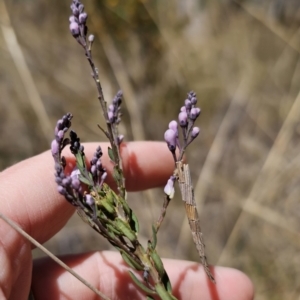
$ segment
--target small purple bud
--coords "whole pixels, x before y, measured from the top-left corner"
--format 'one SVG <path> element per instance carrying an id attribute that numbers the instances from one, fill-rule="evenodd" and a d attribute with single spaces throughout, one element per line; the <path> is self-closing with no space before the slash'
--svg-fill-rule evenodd
<path id="1" fill-rule="evenodd" d="M 185 112 L 180 112 L 178 117 L 179 123 L 181 127 L 185 127 L 187 124 L 187 113 Z"/>
<path id="2" fill-rule="evenodd" d="M 98 158 L 94 156 L 91 160 L 90 164 L 91 162 L 91 165 L 95 165 L 98 159 Z"/>
<path id="3" fill-rule="evenodd" d="M 90 34 L 92 35 L 89 35 L 88 40 L 91 44 L 92 43 L 94 42 L 94 37 L 95 39 L 94 35 Z"/>
<path id="4" fill-rule="evenodd" d="M 78 36 L 80 31 L 79 29 L 79 25 L 75 22 L 71 22 L 69 27 L 70 29 L 70 31 L 74 37 Z"/>
<path id="5" fill-rule="evenodd" d="M 84 5 L 82 4 L 81 3 L 78 7 L 79 12 L 82 13 L 84 9 Z"/>
<path id="6" fill-rule="evenodd" d="M 114 112 L 114 105 L 112 104 L 110 104 L 108 108 L 108 111 Z"/>
<path id="7" fill-rule="evenodd" d="M 165 142 L 166 141 L 170 151 L 173 152 L 175 152 L 176 146 L 176 132 L 174 130 L 170 129 L 167 129 L 164 135 Z"/>
<path id="8" fill-rule="evenodd" d="M 59 130 L 57 134 L 57 139 L 58 137 L 59 141 L 63 141 L 62 140 L 64 136 L 64 131 L 63 130 Z"/>
<path id="9" fill-rule="evenodd" d="M 70 176 L 71 178 L 75 177 L 73 178 L 78 178 L 80 174 L 80 171 L 76 166 L 71 173 Z"/>
<path id="10" fill-rule="evenodd" d="M 62 181 L 63 180 L 59 177 L 57 177 L 56 176 L 55 181 L 58 185 L 61 185 Z"/>
<path id="11" fill-rule="evenodd" d="M 97 169 L 95 165 L 92 165 L 91 168 L 91 172 L 94 177 L 97 173 Z"/>
<path id="12" fill-rule="evenodd" d="M 198 108 L 192 108 L 190 112 L 189 117 L 191 120 L 196 120 L 199 115 L 201 110 Z"/>
<path id="13" fill-rule="evenodd" d="M 72 16 L 69 17 L 69 22 L 72 23 L 74 22 L 77 23 L 77 18 L 76 17 L 72 15 Z"/>
<path id="14" fill-rule="evenodd" d="M 190 100 L 188 99 L 186 99 L 185 102 L 185 106 L 187 110 L 191 109 L 192 104 Z"/>
<path id="15" fill-rule="evenodd" d="M 169 124 L 168 126 L 170 130 L 171 128 L 175 133 L 178 129 L 178 123 L 174 120 L 172 120 Z"/>
<path id="16" fill-rule="evenodd" d="M 77 7 L 76 9 L 76 6 L 74 6 L 70 9 L 72 9 L 72 13 L 74 16 L 78 16 L 79 15 L 79 11 Z"/>
<path id="17" fill-rule="evenodd" d="M 56 127 L 57 131 L 61 130 L 62 129 L 63 121 L 62 119 L 61 119 L 57 121 Z"/>
<path id="18" fill-rule="evenodd" d="M 102 164 L 100 160 L 101 159 L 99 159 L 96 164 L 97 168 L 100 169 L 102 168 Z"/>
<path id="19" fill-rule="evenodd" d="M 79 18 L 79 24 L 85 24 L 88 16 L 87 13 L 83 12 L 84 13 L 80 13 Z"/>
<path id="20" fill-rule="evenodd" d="M 184 106 L 183 105 L 180 109 L 181 112 L 186 112 L 186 107 Z"/>
<path id="21" fill-rule="evenodd" d="M 52 156 L 57 156 L 59 153 L 60 146 L 56 140 L 57 139 L 54 139 L 51 144 L 51 150 Z"/>
<path id="22" fill-rule="evenodd" d="M 86 202 L 89 206 L 93 206 L 95 203 L 94 199 L 93 198 L 90 194 L 88 194 L 84 197 L 86 198 Z"/>
<path id="23" fill-rule="evenodd" d="M 78 190 L 79 190 L 79 189 L 81 185 L 80 181 L 78 180 L 80 179 L 78 179 L 74 177 L 73 176 L 71 184 L 73 188 L 73 189 Z"/>
<path id="24" fill-rule="evenodd" d="M 197 98 L 196 97 L 192 97 L 191 100 L 191 102 L 194 106 L 197 102 Z"/>
<path id="25" fill-rule="evenodd" d="M 58 192 L 62 195 L 66 195 L 66 189 L 64 187 L 60 186 L 57 187 Z"/>
<path id="26" fill-rule="evenodd" d="M 200 128 L 198 127 L 193 127 L 191 134 L 191 138 L 194 139 L 198 136 L 200 132 Z"/>
<path id="27" fill-rule="evenodd" d="M 109 111 L 108 114 L 108 118 L 110 123 L 113 123 L 114 121 L 114 115 L 112 111 Z"/>
<path id="28" fill-rule="evenodd" d="M 66 187 L 70 185 L 72 180 L 71 177 L 67 177 L 62 180 L 62 185 Z"/>
<path id="29" fill-rule="evenodd" d="M 173 198 L 175 193 L 174 184 L 175 180 L 174 176 L 171 176 L 169 180 L 167 182 L 166 186 L 164 188 L 164 193 L 171 199 Z"/>
<path id="30" fill-rule="evenodd" d="M 118 145 L 120 145 L 124 139 L 124 135 L 119 135 L 117 138 Z"/>
<path id="31" fill-rule="evenodd" d="M 107 172 L 104 172 L 101 177 L 101 181 L 104 182 L 104 180 L 105 180 L 107 176 Z"/>

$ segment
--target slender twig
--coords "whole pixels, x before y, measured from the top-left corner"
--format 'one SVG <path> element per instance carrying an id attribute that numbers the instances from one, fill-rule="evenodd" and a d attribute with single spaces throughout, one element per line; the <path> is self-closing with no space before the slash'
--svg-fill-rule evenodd
<path id="1" fill-rule="evenodd" d="M 38 242 L 28 234 L 16 223 L 9 218 L 4 215 L 0 212 L 0 218 L 3 220 L 13 228 L 20 234 L 41 250 L 58 264 L 75 277 L 100 297 L 105 300 L 111 300 L 101 292 L 87 281 L 58 258 L 47 249 Z"/>

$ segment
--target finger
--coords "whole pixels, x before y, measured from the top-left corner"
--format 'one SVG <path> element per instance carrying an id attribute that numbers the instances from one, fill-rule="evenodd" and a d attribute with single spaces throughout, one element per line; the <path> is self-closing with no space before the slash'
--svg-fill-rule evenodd
<path id="1" fill-rule="evenodd" d="M 54 181 L 54 163 L 51 155 L 49 151 L 24 161 L 4 171 L 0 175 L 0 183 L 1 211 L 21 225 L 29 234 L 42 243 L 47 240 L 63 227 L 66 222 L 74 211 L 70 204 L 61 196 L 58 194 L 56 185 Z M 122 148 L 122 154 L 124 162 L 124 170 L 126 177 L 126 182 L 129 190 L 138 190 L 152 187 L 164 184 L 172 172 L 173 166 L 172 157 L 164 143 L 154 142 L 135 142 L 133 143 L 126 143 Z M 97 144 L 85 144 L 85 151 L 87 158 L 91 159 Z M 111 170 L 109 159 L 107 155 L 103 156 L 103 164 Z M 108 144 L 103 143 L 102 146 L 104 154 Z M 74 164 L 74 162 L 67 153 L 67 160 Z M 8 228 L 2 228 L 3 234 L 5 239 L 5 233 Z"/>
<path id="2" fill-rule="evenodd" d="M 164 264 L 172 283 L 174 295 L 179 299 L 200 300 L 248 300 L 253 299 L 253 287 L 251 282 L 248 277 L 239 271 L 233 269 L 220 267 L 214 267 L 214 273 L 217 284 L 215 285 L 208 280 L 202 266 L 196 263 L 191 262 L 166 259 Z M 96 252 L 98 253 L 84 254 L 65 257 L 63 260 L 77 272 L 111 299 L 131 299 L 145 299 L 145 295 L 135 286 L 128 274 L 128 269 L 124 264 L 118 253 L 114 252 Z M 70 274 L 63 270 L 54 262 L 47 258 L 34 262 L 32 287 L 36 299 L 57 299 L 63 296 L 72 299 L 95 299 L 95 294 Z"/>

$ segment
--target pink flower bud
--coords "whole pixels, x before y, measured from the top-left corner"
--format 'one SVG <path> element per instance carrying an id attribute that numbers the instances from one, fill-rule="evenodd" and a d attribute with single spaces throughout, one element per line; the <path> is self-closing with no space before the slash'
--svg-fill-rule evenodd
<path id="1" fill-rule="evenodd" d="M 58 192 L 62 195 L 66 195 L 66 191 L 64 187 L 60 186 L 57 187 Z"/>
<path id="2" fill-rule="evenodd" d="M 175 179 L 174 176 L 171 176 L 169 180 L 167 182 L 166 186 L 164 188 L 164 192 L 171 200 L 174 196 L 175 191 L 174 187 L 174 183 Z"/>
<path id="3" fill-rule="evenodd" d="M 178 123 L 174 120 L 172 120 L 169 124 L 168 126 L 170 130 L 171 129 L 176 133 L 176 137 L 178 137 Z"/>
<path id="4" fill-rule="evenodd" d="M 197 137 L 200 131 L 200 128 L 198 127 L 193 127 L 191 134 L 192 139 L 193 139 Z"/>
<path id="5" fill-rule="evenodd" d="M 91 168 L 91 172 L 94 177 L 97 173 L 97 169 L 95 165 L 92 165 Z"/>
<path id="6" fill-rule="evenodd" d="M 164 137 L 165 141 L 166 141 L 169 148 L 171 152 L 174 152 L 176 148 L 176 132 L 174 130 L 170 129 L 169 129 L 165 132 Z"/>
<path id="7" fill-rule="evenodd" d="M 58 139 L 61 141 L 63 139 L 64 135 L 64 131 L 63 130 L 59 130 L 57 134 Z"/>
<path id="8" fill-rule="evenodd" d="M 110 123 L 113 123 L 114 121 L 114 113 L 112 111 L 108 111 L 108 118 Z"/>
<path id="9" fill-rule="evenodd" d="M 112 104 L 110 104 L 108 108 L 108 112 L 109 111 L 113 112 L 114 110 L 114 105 Z"/>
<path id="10" fill-rule="evenodd" d="M 90 43 L 93 43 L 94 41 L 94 37 L 95 39 L 94 35 L 90 34 L 92 35 L 89 35 L 88 39 Z"/>
<path id="11" fill-rule="evenodd" d="M 178 129 L 178 125 L 176 121 L 174 120 L 172 120 L 169 124 L 168 126 L 170 130 L 171 129 L 176 132 Z"/>
<path id="12" fill-rule="evenodd" d="M 185 106 L 187 110 L 191 109 L 192 104 L 190 100 L 188 99 L 186 99 L 185 102 Z"/>
<path id="13" fill-rule="evenodd" d="M 71 22 L 69 27 L 70 31 L 74 37 L 78 36 L 80 31 L 79 29 L 79 25 L 75 22 Z"/>
<path id="14" fill-rule="evenodd" d="M 72 16 L 69 17 L 69 22 L 72 23 L 77 21 L 76 17 L 72 15 Z"/>
<path id="15" fill-rule="evenodd" d="M 71 173 L 70 177 L 73 178 L 74 177 L 75 178 L 79 178 L 80 172 L 80 171 L 76 166 Z"/>
<path id="16" fill-rule="evenodd" d="M 187 113 L 185 112 L 180 112 L 178 117 L 179 123 L 181 127 L 185 127 L 187 124 Z"/>
<path id="17" fill-rule="evenodd" d="M 83 12 L 84 13 L 80 13 L 78 20 L 79 18 L 79 24 L 85 24 L 88 16 L 87 13 Z"/>
<path id="18" fill-rule="evenodd" d="M 72 183 L 71 183 L 73 188 L 76 190 L 80 190 L 79 189 L 81 185 L 80 180 L 77 178 L 73 177 L 72 179 Z"/>
<path id="19" fill-rule="evenodd" d="M 86 202 L 89 206 L 93 206 L 95 202 L 93 198 L 90 194 L 88 194 L 84 197 L 86 198 Z"/>
<path id="20" fill-rule="evenodd" d="M 51 150 L 52 156 L 57 156 L 59 153 L 59 149 L 60 147 L 57 141 L 54 139 L 51 144 Z"/>
<path id="21" fill-rule="evenodd" d="M 197 102 L 197 98 L 196 97 L 192 97 L 190 101 L 191 101 L 192 105 L 195 105 Z"/>
<path id="22" fill-rule="evenodd" d="M 201 111 L 200 108 L 192 108 L 190 112 L 189 116 L 191 120 L 195 120 L 199 115 Z"/>

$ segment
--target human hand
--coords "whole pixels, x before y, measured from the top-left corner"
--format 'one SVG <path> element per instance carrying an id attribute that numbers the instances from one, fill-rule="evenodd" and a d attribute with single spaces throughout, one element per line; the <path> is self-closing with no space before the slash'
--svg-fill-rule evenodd
<path id="1" fill-rule="evenodd" d="M 16 222 L 28 233 L 40 243 L 44 243 L 59 231 L 65 224 L 73 213 L 74 209 L 57 191 L 57 187 L 54 181 L 54 169 L 52 155 L 48 151 L 44 153 L 19 163 L 0 173 L 1 212 Z M 1 267 L 0 276 L 0 299 L 27 299 L 31 287 L 36 299 L 95 299 L 95 294 L 49 258 L 40 259 L 33 262 L 31 254 L 32 245 L 7 224 L 0 220 L 0 263 Z M 244 300 L 253 299 L 253 287 L 251 281 L 241 272 L 230 268 L 214 267 L 213 271 L 217 284 L 215 285 L 208 280 L 202 266 L 193 262 L 165 259 L 164 264 L 172 283 L 174 295 L 181 299 L 192 299 Z M 120 255 L 115 252 L 106 251 L 66 256 L 61 259 L 88 281 L 111 299 L 144 299 L 143 295 L 132 282 Z M 127 189 L 131 191 L 141 190 L 165 184 L 173 170 L 174 163 L 165 143 L 149 142 L 124 143 L 122 153 Z M 91 157 L 96 146 L 92 144 L 85 144 L 85 152 L 87 157 Z M 111 165 L 105 154 L 102 161 L 105 166 Z M 74 159 L 69 155 L 65 155 L 68 161 L 74 165 Z M 112 183 L 112 179 L 108 177 L 108 183 Z M 104 143 L 101 148 L 106 149 Z M 163 160 L 164 166 L 160 165 Z"/>

